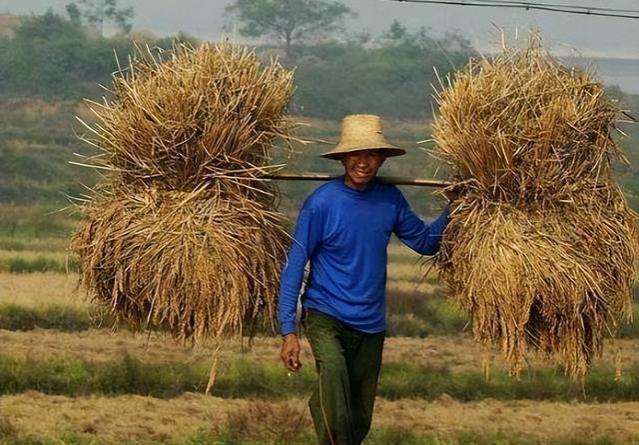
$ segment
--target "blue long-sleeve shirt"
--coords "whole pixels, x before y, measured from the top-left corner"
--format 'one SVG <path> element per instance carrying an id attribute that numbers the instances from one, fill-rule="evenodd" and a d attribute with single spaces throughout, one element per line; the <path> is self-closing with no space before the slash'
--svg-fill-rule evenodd
<path id="1" fill-rule="evenodd" d="M 442 233 L 448 221 L 447 209 L 430 225 L 425 223 L 414 213 L 398 188 L 393 185 L 373 181 L 362 191 L 348 187 L 340 177 L 321 186 L 308 197 L 299 213 L 294 233 L 294 237 L 281 278 L 279 298 L 279 322 L 282 335 L 295 332 L 297 302 L 306 264 L 310 259 L 310 272 L 302 301 L 303 307 L 325 313 L 362 332 L 377 333 L 385 330 L 385 297 L 387 249 L 391 234 L 395 233 L 402 242 L 419 253 L 429 255 L 436 253 L 439 248 Z"/>

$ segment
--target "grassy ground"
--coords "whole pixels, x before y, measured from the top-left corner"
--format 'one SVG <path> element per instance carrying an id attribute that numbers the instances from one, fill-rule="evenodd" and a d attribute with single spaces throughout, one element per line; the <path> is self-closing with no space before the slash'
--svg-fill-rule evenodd
<path id="1" fill-rule="evenodd" d="M 48 225 L 28 218 L 13 225 L 14 235 L 0 232 L 0 445 L 59 445 L 164 444 L 168 445 L 225 444 L 313 444 L 312 428 L 305 404 L 315 379 L 309 347 L 303 342 L 303 372 L 289 377 L 278 361 L 279 338 L 259 337 L 249 351 L 240 341 L 225 344 L 217 382 L 210 397 L 202 395 L 209 373 L 210 351 L 175 344 L 162 333 L 132 335 L 122 328 L 117 332 L 95 326 L 96 313 L 78 286 L 72 260 L 67 258 L 68 231 L 74 219 L 56 216 Z M 529 357 L 529 371 L 518 381 L 508 376 L 498 353 L 478 347 L 468 334 L 467 316 L 449 303 L 435 273 L 425 277 L 419 257 L 398 243 L 389 247 L 388 318 L 389 336 L 387 340 L 374 426 L 366 445 L 388 444 L 431 445 L 617 445 L 639 444 L 639 332 L 636 323 L 626 328 L 626 338 L 610 343 L 583 385 L 568 382 L 557 366 L 539 357 Z M 111 326 L 109 318 L 102 318 L 104 328 Z"/>
<path id="2" fill-rule="evenodd" d="M 302 397 L 279 402 L 238 399 L 224 399 L 192 393 L 168 400 L 138 396 L 98 397 L 78 397 L 52 396 L 30 391 L 24 394 L 2 397 L 0 404 L 6 427 L 15 436 L 55 439 L 73 438 L 69 443 L 95 443 L 106 444 L 151 443 L 306 444 L 311 443 L 311 423 Z M 637 428 L 639 404 L 635 402 L 608 404 L 559 403 L 519 401 L 505 402 L 489 400 L 464 404 L 444 396 L 437 401 L 410 400 L 390 401 L 382 399 L 377 401 L 372 435 L 366 444 L 476 444 L 508 445 L 539 444 L 638 444 Z"/>
<path id="3" fill-rule="evenodd" d="M 270 337 L 258 338 L 248 352 L 239 341 L 226 344 L 216 386 L 209 398 L 201 394 L 208 378 L 210 360 L 209 351 L 174 344 L 162 334 L 142 335 L 85 328 L 64 333 L 60 329 L 0 330 L 0 438 L 7 444 L 207 444 L 312 444 L 310 420 L 304 406 L 315 379 L 308 345 L 303 342 L 303 372 L 289 377 L 278 362 L 279 339 Z M 394 444 L 608 445 L 639 443 L 639 340 L 618 340 L 596 366 L 584 386 L 567 383 L 558 368 L 540 358 L 530 358 L 531 371 L 518 381 L 506 375 L 498 354 L 480 349 L 466 333 L 422 338 L 394 337 L 387 339 L 374 428 L 367 445 Z M 0 308 L 4 303 L 40 312 L 53 305 L 86 313 L 88 306 L 79 292 L 73 297 L 77 277 L 56 273 L 0 274 Z M 422 283 L 397 280 L 407 286 L 423 286 L 423 298 L 438 291 L 434 277 Z M 420 268 L 405 257 L 396 262 L 398 270 L 405 274 L 406 266 Z M 615 382 L 615 363 L 624 365 L 622 378 Z M 392 247 L 392 255 L 402 256 L 402 248 Z"/>
<path id="4" fill-rule="evenodd" d="M 595 365 L 583 383 L 574 383 L 567 380 L 559 369 L 549 365 L 533 367 L 518 380 L 509 376 L 504 370 L 497 367 L 487 374 L 479 366 L 466 371 L 455 371 L 449 366 L 386 361 L 379 382 L 378 397 L 390 400 L 412 398 L 435 400 L 445 395 L 467 402 L 487 399 L 504 400 L 525 400 L 604 402 L 639 401 L 639 367 L 627 366 L 619 377 L 613 365 Z M 61 356 L 50 358 L 32 355 L 23 359 L 0 355 L 0 394 L 16 394 L 32 390 L 52 395 L 78 396 L 135 394 L 170 399 L 191 391 L 205 391 L 211 361 L 207 359 L 190 362 L 146 362 L 123 350 L 116 359 L 95 361 Z M 250 356 L 234 359 L 226 357 L 218 368 L 219 375 L 211 394 L 225 398 L 257 398 L 267 400 L 277 400 L 308 395 L 315 379 L 315 374 L 310 361 L 306 361 L 307 366 L 297 374 L 288 376 L 277 359 L 278 355 L 275 351 L 267 363 L 259 363 Z M 414 355 L 421 355 L 421 350 L 415 349 Z"/>
<path id="5" fill-rule="evenodd" d="M 39 329 L 26 332 L 0 330 L 1 356 L 19 361 L 34 360 L 45 361 L 58 359 L 63 361 L 100 363 L 119 362 L 125 355 L 146 364 L 158 366 L 162 364 L 190 364 L 203 362 L 209 359 L 210 353 L 207 349 L 195 349 L 172 342 L 168 337 L 158 333 L 150 335 L 142 334 L 134 335 L 125 330 L 113 333 L 106 329 L 77 332 L 63 332 L 52 330 Z M 425 338 L 395 337 L 387 339 L 384 357 L 385 364 L 396 364 L 407 363 L 416 368 L 430 368 L 448 370 L 453 374 L 469 372 L 483 373 L 487 363 L 496 373 L 503 372 L 503 364 L 498 353 L 483 350 L 467 335 L 433 336 Z M 257 337 L 249 351 L 247 343 L 234 342 L 226 344 L 224 361 L 230 363 L 248 360 L 257 367 L 279 366 L 278 361 L 272 362 L 278 355 L 280 339 L 271 337 Z M 620 360 L 625 368 L 639 367 L 639 342 L 633 339 L 627 339 L 608 344 L 603 358 L 595 364 L 603 368 L 612 367 Z M 552 364 L 542 358 L 531 357 L 529 363 L 532 369 L 550 368 Z M 312 364 L 310 349 L 303 340 L 302 359 L 311 373 Z"/>
<path id="6" fill-rule="evenodd" d="M 1 105 L 5 130 L 0 138 L 0 150 L 6 156 L 5 175 L 0 174 L 0 299 L 0 445 L 223 444 L 310 444 L 313 440 L 306 404 L 314 376 L 308 345 L 304 343 L 302 374 L 289 377 L 278 362 L 279 338 L 258 338 L 249 353 L 238 343 L 227 343 L 213 397 L 201 394 L 209 375 L 210 351 L 176 345 L 161 334 L 139 335 L 92 328 L 94 315 L 82 292 L 76 290 L 75 260 L 67 257 L 68 240 L 78 217 L 58 210 L 68 204 L 65 194 L 80 196 L 98 177 L 88 169 L 69 165 L 73 151 L 87 151 L 76 140 L 69 124 L 81 109 L 74 103 L 56 105 L 23 103 Z M 373 429 L 367 445 L 639 445 L 639 321 L 622 329 L 625 338 L 610 344 L 583 386 L 566 382 L 557 366 L 532 356 L 529 371 L 519 382 L 506 375 L 498 353 L 480 349 L 467 335 L 467 317 L 448 303 L 435 275 L 423 280 L 418 256 L 395 244 L 389 250 L 388 317 L 389 330 Z M 390 122 L 385 122 L 386 134 L 393 143 L 412 149 L 406 157 L 387 161 L 381 174 L 420 177 L 442 176 L 434 162 L 415 147 L 415 141 L 428 138 L 428 122 Z M 339 164 L 316 157 L 331 145 L 313 144 L 290 164 L 289 169 L 341 173 Z M 418 212 L 433 216 L 442 203 L 427 190 L 407 187 L 402 189 Z M 282 210 L 292 217 L 300 202 L 317 184 L 283 184 Z M 301 136 L 335 141 L 340 130 L 337 122 L 311 121 Z M 620 179 L 634 208 L 639 208 L 635 166 L 621 171 Z M 634 166 L 639 161 L 638 126 L 627 129 L 632 136 L 623 143 Z"/>

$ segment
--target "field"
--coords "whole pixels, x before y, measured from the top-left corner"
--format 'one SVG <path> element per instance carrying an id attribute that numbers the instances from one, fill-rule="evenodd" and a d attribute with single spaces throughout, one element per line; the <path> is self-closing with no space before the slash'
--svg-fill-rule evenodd
<path id="1" fill-rule="evenodd" d="M 77 286 L 77 262 L 65 252 L 77 216 L 57 210 L 67 205 L 64 194 L 79 196 L 96 176 L 68 163 L 74 151 L 82 151 L 68 126 L 79 109 L 75 103 L 59 104 L 57 108 L 25 102 L 0 105 L 7 132 L 1 136 L 6 162 L 0 162 L 0 361 L 0 445 L 77 445 L 313 444 L 310 420 L 305 405 L 315 377 L 308 345 L 304 344 L 302 372 L 290 377 L 278 361 L 279 338 L 263 331 L 250 349 L 246 341 L 226 344 L 218 378 L 211 395 L 204 396 L 211 360 L 210 351 L 177 345 L 160 333 L 132 335 L 123 327 L 112 331 L 112 320 L 91 306 Z M 582 385 L 568 382 L 559 367 L 539 357 L 530 357 L 528 370 L 519 381 L 507 375 L 498 354 L 475 345 L 467 331 L 468 316 L 447 302 L 446 291 L 433 273 L 424 280 L 420 258 L 395 243 L 389 249 L 388 335 L 372 433 L 365 444 L 450 445 L 639 445 L 639 322 L 623 326 L 620 339 L 607 344 L 605 352 Z M 419 177 L 443 176 L 420 150 L 398 162 L 385 164 L 383 174 Z M 426 122 L 389 122 L 387 136 L 400 146 L 412 146 L 416 140 L 428 139 Z M 339 171 L 338 163 L 316 164 L 315 155 L 326 150 L 326 145 L 313 144 L 292 163 L 295 170 Z M 283 184 L 282 209 L 292 217 L 302 199 L 316 184 Z M 434 216 L 440 203 L 422 190 L 406 188 L 404 192 L 418 213 Z M 306 120 L 313 125 L 305 136 L 334 141 L 339 127 L 336 123 Z M 634 208 L 639 208 L 635 167 L 620 171 L 620 179 Z M 638 131 L 635 125 L 626 148 L 633 166 L 639 162 Z M 639 320 L 639 305 L 635 304 L 635 320 Z"/>
<path id="2" fill-rule="evenodd" d="M 132 335 L 123 326 L 114 331 L 110 319 L 96 312 L 77 287 L 77 274 L 66 253 L 66 238 L 56 235 L 45 237 L 2 235 L 0 241 L 0 444 L 301 444 L 313 443 L 310 419 L 305 405 L 313 384 L 314 372 L 308 345 L 304 343 L 302 372 L 290 376 L 278 362 L 279 339 L 265 332 L 251 345 L 238 341 L 225 346 L 217 382 L 210 396 L 203 395 L 211 363 L 210 351 L 177 345 L 160 333 Z M 389 328 L 373 430 L 367 444 L 514 444 L 639 444 L 639 343 L 636 325 L 625 327 L 623 338 L 608 344 L 605 354 L 582 385 L 567 382 L 560 369 L 542 358 L 531 357 L 527 373 L 519 381 L 507 375 L 498 354 L 478 347 L 466 332 L 467 317 L 448 303 L 435 275 L 422 279 L 422 262 L 407 249 L 394 243 L 389 249 Z M 68 228 L 74 222 L 62 219 L 54 227 Z"/>

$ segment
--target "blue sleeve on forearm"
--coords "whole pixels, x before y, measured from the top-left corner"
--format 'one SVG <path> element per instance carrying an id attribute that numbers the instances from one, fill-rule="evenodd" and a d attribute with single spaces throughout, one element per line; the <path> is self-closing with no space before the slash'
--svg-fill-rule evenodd
<path id="1" fill-rule="evenodd" d="M 449 211 L 447 207 L 440 215 L 440 216 L 430 224 L 426 223 L 417 216 L 412 210 L 406 201 L 404 200 L 401 207 L 395 229 L 395 233 L 400 240 L 410 248 L 423 255 L 433 255 L 438 252 L 440 246 L 442 235 L 448 223 L 449 217 Z"/>
<path id="2" fill-rule="evenodd" d="M 317 244 L 320 237 L 319 231 L 321 226 L 317 220 L 317 213 L 310 209 L 304 208 L 300 211 L 297 221 L 291 246 L 289 250 L 286 263 L 282 271 L 280 284 L 278 314 L 281 335 L 297 332 L 296 319 L 297 304 L 306 264 Z"/>

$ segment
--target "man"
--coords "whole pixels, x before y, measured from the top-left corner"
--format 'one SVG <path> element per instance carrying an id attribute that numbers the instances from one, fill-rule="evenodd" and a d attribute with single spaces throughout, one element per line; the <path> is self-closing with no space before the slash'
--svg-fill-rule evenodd
<path id="1" fill-rule="evenodd" d="M 321 186 L 307 198 L 299 214 L 292 244 L 281 278 L 279 310 L 280 329 L 283 336 L 281 358 L 288 370 L 297 371 L 302 366 L 299 357 L 300 349 L 295 315 L 306 263 L 310 260 L 310 272 L 302 299 L 303 313 L 302 321 L 312 349 L 318 374 L 318 385 L 309 403 L 320 445 L 360 445 L 370 428 L 381 362 L 385 330 L 385 296 L 387 248 L 392 232 L 404 243 L 421 254 L 432 255 L 438 250 L 442 233 L 448 221 L 448 209 L 429 226 L 415 215 L 397 187 L 374 180 L 377 172 L 387 157 L 402 155 L 406 151 L 388 143 L 383 136 L 379 117 L 372 115 L 350 115 L 343 120 L 341 142 L 323 157 L 342 161 L 345 175 Z"/>

